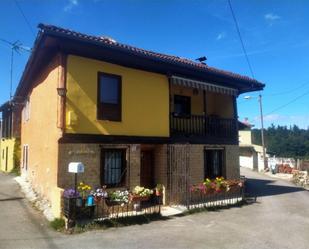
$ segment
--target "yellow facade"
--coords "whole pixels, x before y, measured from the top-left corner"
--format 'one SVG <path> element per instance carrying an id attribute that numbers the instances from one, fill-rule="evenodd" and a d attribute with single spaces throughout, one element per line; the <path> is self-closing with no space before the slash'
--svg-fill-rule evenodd
<path id="1" fill-rule="evenodd" d="M 105 62 L 69 55 L 67 62 L 67 76 L 66 121 L 66 132 L 70 133 L 91 134 L 117 135 L 136 136 L 146 136 L 169 137 L 169 95 L 168 78 L 164 75 L 157 74 L 125 67 Z M 103 72 L 122 76 L 122 121 L 118 122 L 97 120 L 97 96 L 98 72 Z"/>
<path id="2" fill-rule="evenodd" d="M 0 141 L 0 170 L 6 172 L 11 172 L 14 167 L 14 152 L 15 138 L 7 139 L 6 138 L 2 138 Z"/>
<path id="3" fill-rule="evenodd" d="M 218 93 L 207 92 L 206 97 L 207 115 L 212 115 L 217 116 L 221 118 L 227 118 L 231 119 L 234 118 L 233 96 L 225 95 Z"/>
<path id="4" fill-rule="evenodd" d="M 57 187 L 58 167 L 58 140 L 62 134 L 61 130 L 57 128 L 59 107 L 59 97 L 56 90 L 60 83 L 60 67 L 58 64 L 59 58 L 54 58 L 48 66 L 38 75 L 33 88 L 29 94 L 29 108 L 30 118 L 26 121 L 23 116 L 21 123 L 21 149 L 22 155 L 21 162 L 23 162 L 23 146 L 28 146 L 28 165 L 26 169 L 25 165 L 21 169 L 22 175 L 26 176 L 32 184 L 32 186 L 37 193 L 50 201 L 55 216 L 59 218 L 60 212 L 60 195 Z"/>

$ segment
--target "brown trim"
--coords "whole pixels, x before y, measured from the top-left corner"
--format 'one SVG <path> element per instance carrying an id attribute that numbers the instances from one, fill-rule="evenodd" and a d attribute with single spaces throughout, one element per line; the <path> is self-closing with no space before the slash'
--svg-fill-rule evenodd
<path id="1" fill-rule="evenodd" d="M 239 144 L 239 140 L 238 136 L 239 126 L 238 128 L 239 123 L 238 118 L 237 100 L 237 97 L 234 96 L 233 99 L 233 107 L 234 115 L 234 119 L 237 120 L 235 130 L 235 134 L 236 132 L 235 136 L 237 137 L 236 141 L 237 139 L 237 145 Z"/>
<path id="2" fill-rule="evenodd" d="M 207 96 L 206 98 L 207 94 L 206 96 L 206 92 L 207 91 L 203 90 L 203 107 L 204 115 L 207 116 Z"/>
<path id="3" fill-rule="evenodd" d="M 89 134 L 71 134 L 67 133 L 62 136 L 58 141 L 60 144 L 71 143 L 96 143 L 101 144 L 99 143 L 120 144 L 127 144 L 125 143 L 132 144 L 137 144 L 142 143 L 149 144 L 153 143 L 160 144 L 168 143 L 169 139 L 168 137 L 157 137 L 133 136 L 111 135 Z"/>
<path id="4" fill-rule="evenodd" d="M 238 137 L 235 139 L 230 138 L 228 139 L 226 138 L 208 137 L 196 135 L 197 136 L 173 135 L 170 137 L 162 137 L 140 136 L 134 136 L 112 135 L 88 134 L 75 134 L 65 133 L 57 142 L 61 144 L 72 143 L 84 143 L 107 144 L 172 144 L 179 143 L 202 144 L 206 144 L 233 145 L 238 145 Z"/>
<path id="5" fill-rule="evenodd" d="M 97 119 L 100 120 L 104 120 L 121 122 L 122 118 L 122 76 L 120 75 L 113 74 L 102 72 L 98 72 L 97 79 Z M 100 80 L 101 76 L 106 76 L 108 77 L 117 79 L 119 85 L 118 86 L 118 104 L 113 104 L 101 103 L 100 98 L 101 81 Z M 107 113 L 109 109 L 112 112 L 106 115 L 110 117 L 104 117 L 104 108 Z"/>

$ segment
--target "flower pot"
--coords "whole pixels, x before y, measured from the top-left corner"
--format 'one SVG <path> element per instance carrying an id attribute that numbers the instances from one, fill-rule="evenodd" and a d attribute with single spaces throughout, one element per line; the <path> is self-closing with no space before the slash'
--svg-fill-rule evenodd
<path id="1" fill-rule="evenodd" d="M 106 197 L 105 202 L 107 206 L 111 206 L 122 205 L 126 203 L 123 201 L 118 201 L 112 200 L 108 198 L 107 199 Z"/>
<path id="2" fill-rule="evenodd" d="M 150 198 L 150 196 L 145 196 L 131 195 L 130 198 L 131 201 L 134 202 L 148 201 Z"/>

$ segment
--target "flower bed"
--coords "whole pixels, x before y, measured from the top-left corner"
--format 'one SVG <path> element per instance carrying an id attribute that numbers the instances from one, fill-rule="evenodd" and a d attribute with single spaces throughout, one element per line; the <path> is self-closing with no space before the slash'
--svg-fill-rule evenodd
<path id="1" fill-rule="evenodd" d="M 212 180 L 208 179 L 201 183 L 190 186 L 190 196 L 188 205 L 196 205 L 200 208 L 200 205 L 205 206 L 209 203 L 213 203 L 216 205 L 214 202 L 220 202 L 220 206 L 222 203 L 223 205 L 225 200 L 238 199 L 243 199 L 243 194 L 244 180 L 226 180 L 222 177 L 218 177 Z"/>
<path id="2" fill-rule="evenodd" d="M 118 215 L 120 213 L 136 211 L 141 211 L 142 207 L 148 207 L 160 205 L 161 202 L 157 201 L 159 199 L 154 197 L 155 190 L 137 186 L 132 191 L 126 190 L 107 190 L 105 186 L 92 190 L 92 187 L 82 182 L 78 186 L 78 191 L 71 189 L 65 190 L 63 195 L 64 203 L 64 215 L 69 218 L 82 218 L 86 215 L 87 218 L 92 218 L 88 215 L 93 214 L 98 217 L 105 217 Z M 160 191 L 163 186 L 160 185 Z M 88 211 L 92 211 L 92 214 Z"/>

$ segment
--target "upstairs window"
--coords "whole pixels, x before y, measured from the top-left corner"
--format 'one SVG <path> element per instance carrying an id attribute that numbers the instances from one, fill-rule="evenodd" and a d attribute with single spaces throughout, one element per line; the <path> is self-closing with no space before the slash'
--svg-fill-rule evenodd
<path id="1" fill-rule="evenodd" d="M 97 114 L 97 118 L 100 120 L 121 121 L 121 87 L 122 83 L 121 80 L 121 76 L 112 74 L 100 73 L 98 75 L 98 99 Z"/>
<path id="2" fill-rule="evenodd" d="M 174 112 L 175 116 L 190 116 L 191 114 L 191 98 L 187 96 L 178 95 L 174 95 Z"/>

